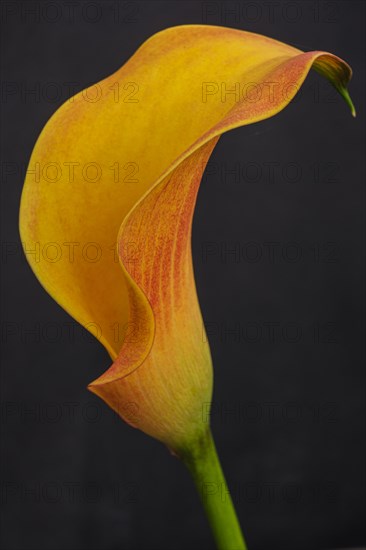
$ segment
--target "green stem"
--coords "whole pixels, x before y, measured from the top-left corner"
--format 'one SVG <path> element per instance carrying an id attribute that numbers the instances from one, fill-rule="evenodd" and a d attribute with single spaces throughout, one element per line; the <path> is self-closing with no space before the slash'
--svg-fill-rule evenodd
<path id="1" fill-rule="evenodd" d="M 209 430 L 206 437 L 197 445 L 192 449 L 180 455 L 190 472 L 192 476 L 199 494 L 209 522 L 217 545 L 218 550 L 247 550 L 231 497 L 229 493 L 225 479 L 219 460 L 211 432 Z"/>

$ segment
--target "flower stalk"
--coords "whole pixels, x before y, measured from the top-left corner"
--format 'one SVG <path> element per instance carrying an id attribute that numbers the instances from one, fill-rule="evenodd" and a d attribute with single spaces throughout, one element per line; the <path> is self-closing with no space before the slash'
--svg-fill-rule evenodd
<path id="1" fill-rule="evenodd" d="M 247 549 L 234 506 L 219 459 L 211 431 L 207 430 L 205 436 L 194 446 L 180 455 L 180 457 L 188 469 L 194 481 L 211 528 L 218 550 L 247 550 Z"/>

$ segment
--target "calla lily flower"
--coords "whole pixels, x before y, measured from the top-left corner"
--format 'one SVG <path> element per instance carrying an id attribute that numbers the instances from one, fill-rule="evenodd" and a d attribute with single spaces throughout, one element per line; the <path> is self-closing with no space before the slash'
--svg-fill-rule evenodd
<path id="1" fill-rule="evenodd" d="M 20 233 L 26 251 L 36 247 L 65 247 L 74 254 L 55 262 L 27 255 L 34 273 L 46 290 L 75 319 L 93 333 L 97 325 L 99 338 L 114 362 L 107 371 L 89 385 L 89 389 L 100 397 L 130 424 L 161 441 L 186 462 L 198 481 L 203 479 L 202 468 L 197 467 L 198 459 L 212 443 L 202 416 L 202 405 L 211 401 L 213 377 L 209 346 L 202 334 L 203 323 L 195 288 L 191 251 L 191 227 L 196 197 L 204 168 L 220 135 L 231 129 L 266 119 L 280 112 L 295 96 L 311 68 L 327 78 L 355 112 L 346 88 L 352 71 L 344 61 L 332 54 L 320 51 L 305 52 L 264 36 L 229 28 L 199 25 L 187 25 L 167 29 L 149 38 L 118 71 L 64 103 L 46 124 L 33 150 L 23 191 L 20 210 Z M 211 520 L 219 548 L 245 548 L 233 524 L 229 532 Z M 218 462 L 212 461 L 207 479 L 221 479 Z M 88 261 L 91 246 L 99 253 L 96 261 Z M 130 403 L 137 405 L 132 416 Z"/>

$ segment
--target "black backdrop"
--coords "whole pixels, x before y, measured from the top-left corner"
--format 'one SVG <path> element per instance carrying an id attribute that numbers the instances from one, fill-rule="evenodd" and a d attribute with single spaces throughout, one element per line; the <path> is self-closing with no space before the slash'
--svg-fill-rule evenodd
<path id="1" fill-rule="evenodd" d="M 302 550 L 359 546 L 363 544 L 363 395 L 363 228 L 364 3 L 351 1 L 237 2 L 161 1 L 2 2 L 3 33 L 2 96 L 4 131 L 2 145 L 2 341 L 3 347 L 2 390 L 2 502 L 2 545 L 5 550 L 117 549 L 166 550 L 214 548 L 210 533 L 192 483 L 182 465 L 159 443 L 122 423 L 104 404 L 86 390 L 86 385 L 109 366 L 109 359 L 100 344 L 81 329 L 41 288 L 24 260 L 19 245 L 17 214 L 25 167 L 38 134 L 54 110 L 68 98 L 69 82 L 76 92 L 114 72 L 151 34 L 170 26 L 191 23 L 225 25 L 261 33 L 306 50 L 319 49 L 335 53 L 350 62 L 355 72 L 350 88 L 359 115 L 355 120 L 328 83 L 312 71 L 297 99 L 275 118 L 230 132 L 220 139 L 202 182 L 193 230 L 194 264 L 199 295 L 211 345 L 215 370 L 213 431 L 250 550 Z"/>

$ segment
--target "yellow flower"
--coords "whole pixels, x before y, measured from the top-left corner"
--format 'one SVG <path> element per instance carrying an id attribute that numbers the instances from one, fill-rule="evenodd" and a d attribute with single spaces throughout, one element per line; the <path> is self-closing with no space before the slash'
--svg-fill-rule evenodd
<path id="1" fill-rule="evenodd" d="M 316 51 L 304 53 L 290 46 L 260 35 L 222 27 L 189 25 L 167 29 L 148 39 L 117 72 L 67 101 L 52 117 L 43 129 L 32 154 L 21 200 L 20 219 L 21 238 L 27 251 L 33 247 L 69 247 L 69 258 L 54 262 L 28 255 L 32 269 L 43 286 L 59 304 L 83 326 L 93 331 L 98 327 L 101 341 L 113 359 L 113 366 L 88 386 L 129 423 L 158 439 L 179 455 L 208 430 L 202 415 L 204 404 L 212 400 L 212 366 L 195 288 L 190 244 L 192 215 L 203 170 L 220 135 L 230 129 L 260 121 L 279 113 L 293 98 L 312 67 L 327 78 L 337 89 L 355 113 L 346 88 L 352 71 L 345 62 L 332 54 Z M 113 253 L 113 246 L 117 246 L 118 262 Z M 131 416 L 131 403 L 136 405 Z"/>

